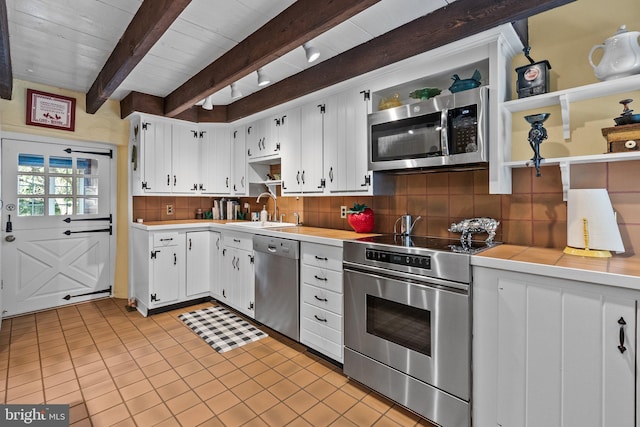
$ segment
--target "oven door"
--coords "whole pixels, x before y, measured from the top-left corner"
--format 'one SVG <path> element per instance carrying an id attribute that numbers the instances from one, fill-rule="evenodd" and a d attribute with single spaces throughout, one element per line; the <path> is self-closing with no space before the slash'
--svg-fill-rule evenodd
<path id="1" fill-rule="evenodd" d="M 345 308 L 345 346 L 364 355 L 464 400 L 469 400 L 470 344 L 470 309 L 468 292 L 454 289 L 448 290 L 434 283 L 412 281 L 344 268 Z"/>

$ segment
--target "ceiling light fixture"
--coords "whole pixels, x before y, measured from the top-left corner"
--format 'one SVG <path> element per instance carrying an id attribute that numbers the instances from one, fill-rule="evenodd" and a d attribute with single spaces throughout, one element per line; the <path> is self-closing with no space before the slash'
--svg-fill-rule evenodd
<path id="1" fill-rule="evenodd" d="M 239 98 L 243 96 L 241 92 L 237 87 L 237 85 L 234 81 L 234 83 L 231 83 L 230 88 L 231 86 L 231 99 L 234 100 Z"/>
<path id="2" fill-rule="evenodd" d="M 262 68 L 257 69 L 258 81 L 258 86 L 262 87 L 268 85 L 271 81 Z"/>
<path id="3" fill-rule="evenodd" d="M 212 95 L 210 95 L 206 97 L 203 104 L 202 103 L 202 108 L 206 110 L 213 110 L 214 106 L 213 105 Z"/>
<path id="4" fill-rule="evenodd" d="M 308 42 L 303 44 L 303 48 L 304 48 L 308 64 L 309 63 L 311 63 L 315 61 L 320 57 L 320 53 L 318 49 L 312 46 L 311 46 Z"/>

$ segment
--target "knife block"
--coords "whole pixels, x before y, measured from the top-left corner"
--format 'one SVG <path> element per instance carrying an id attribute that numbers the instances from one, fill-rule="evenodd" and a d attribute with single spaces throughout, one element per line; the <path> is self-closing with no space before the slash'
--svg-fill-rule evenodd
<path id="1" fill-rule="evenodd" d="M 608 153 L 639 151 L 640 149 L 640 124 L 630 124 L 628 125 L 623 125 L 606 128 L 601 129 L 603 136 L 607 139 L 608 149 Z M 628 144 L 629 141 L 634 141 L 636 144 Z M 635 145 L 632 148 L 631 145 Z"/>

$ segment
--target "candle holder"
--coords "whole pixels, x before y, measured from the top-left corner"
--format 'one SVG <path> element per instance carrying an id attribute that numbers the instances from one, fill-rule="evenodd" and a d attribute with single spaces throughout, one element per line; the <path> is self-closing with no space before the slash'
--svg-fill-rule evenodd
<path id="1" fill-rule="evenodd" d="M 531 128 L 528 134 L 528 141 L 534 153 L 532 160 L 536 169 L 536 175 L 537 177 L 541 176 L 540 171 L 540 163 L 543 158 L 540 154 L 540 144 L 548 137 L 546 129 L 542 126 L 550 115 L 550 113 L 538 113 L 540 114 L 529 115 L 524 117 L 527 122 L 531 124 Z"/>

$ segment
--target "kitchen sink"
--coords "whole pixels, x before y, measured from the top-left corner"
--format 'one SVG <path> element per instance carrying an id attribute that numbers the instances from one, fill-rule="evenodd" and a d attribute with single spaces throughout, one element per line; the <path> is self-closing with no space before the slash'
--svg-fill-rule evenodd
<path id="1" fill-rule="evenodd" d="M 292 227 L 297 225 L 294 223 L 281 222 L 271 221 L 262 222 L 258 221 L 252 221 L 250 222 L 231 222 L 224 224 L 226 225 L 256 229 L 271 228 L 288 227 Z"/>

